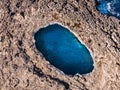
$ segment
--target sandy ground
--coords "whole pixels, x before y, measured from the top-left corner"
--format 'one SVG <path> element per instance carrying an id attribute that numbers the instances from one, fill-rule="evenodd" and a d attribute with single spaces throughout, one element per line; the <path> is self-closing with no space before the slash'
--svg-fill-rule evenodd
<path id="1" fill-rule="evenodd" d="M 102 15 L 96 10 L 95 5 L 95 0 L 0 0 L 0 90 L 119 90 L 120 88 L 120 21 L 113 17 L 105 16 L 107 15 Z M 57 22 L 70 28 L 72 32 L 74 32 L 78 37 L 89 49 L 93 57 L 94 61 L 94 70 L 90 73 L 85 75 L 71 76 L 65 75 L 61 73 L 54 67 L 48 63 L 42 55 L 36 49 L 34 43 L 33 36 L 37 29 L 54 22 Z"/>

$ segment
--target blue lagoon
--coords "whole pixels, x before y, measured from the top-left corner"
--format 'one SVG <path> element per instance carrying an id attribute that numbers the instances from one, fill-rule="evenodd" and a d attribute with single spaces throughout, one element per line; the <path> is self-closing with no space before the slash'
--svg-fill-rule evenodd
<path id="1" fill-rule="evenodd" d="M 84 74 L 89 73 L 93 70 L 94 66 L 93 65 L 93 60 L 91 55 L 87 48 L 81 43 L 73 33 L 68 30 L 70 29 L 68 29 L 63 26 L 59 24 L 55 23 L 39 29 L 35 34 L 34 37 L 35 41 L 35 45 L 39 52 L 41 52 L 43 56 L 49 63 L 66 74 L 70 75 L 74 75 L 78 73 L 80 74 Z"/>

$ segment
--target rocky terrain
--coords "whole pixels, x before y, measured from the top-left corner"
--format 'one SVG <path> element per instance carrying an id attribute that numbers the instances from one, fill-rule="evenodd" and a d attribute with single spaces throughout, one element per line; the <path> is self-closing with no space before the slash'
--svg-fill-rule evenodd
<path id="1" fill-rule="evenodd" d="M 0 90 L 119 90 L 120 88 L 120 20 L 116 19 L 115 17 L 103 15 L 98 12 L 95 7 L 95 0 L 0 0 Z M 76 34 L 81 41 L 85 43 L 91 53 L 94 60 L 94 69 L 91 73 L 84 75 L 80 75 L 70 76 L 60 73 L 58 69 L 49 64 L 42 55 L 43 54 L 39 53 L 35 47 L 34 42 L 33 35 L 39 28 L 49 24 L 50 23 L 57 22 L 70 28 L 72 32 Z"/>

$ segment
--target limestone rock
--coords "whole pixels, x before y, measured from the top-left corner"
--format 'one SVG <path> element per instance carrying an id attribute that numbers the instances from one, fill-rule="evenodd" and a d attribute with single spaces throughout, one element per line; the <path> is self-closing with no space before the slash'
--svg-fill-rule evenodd
<path id="1" fill-rule="evenodd" d="M 119 90 L 120 86 L 120 21 L 114 17 L 110 16 L 102 15 L 96 10 L 95 5 L 95 0 L 0 0 L 0 90 L 82 90 Z M 57 22 L 70 28 L 78 37 L 89 49 L 94 59 L 94 69 L 91 73 L 84 75 L 68 76 L 61 73 L 54 67 L 48 63 L 42 55 L 36 49 L 34 44 L 33 35 L 39 28 L 49 24 L 50 23 Z"/>

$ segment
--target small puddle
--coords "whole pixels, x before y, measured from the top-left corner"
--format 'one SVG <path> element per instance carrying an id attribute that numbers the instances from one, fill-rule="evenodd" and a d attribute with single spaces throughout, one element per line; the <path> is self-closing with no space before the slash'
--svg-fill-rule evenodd
<path id="1" fill-rule="evenodd" d="M 96 0 L 96 7 L 99 12 L 103 14 L 110 15 L 108 16 L 113 16 L 119 19 L 120 19 L 120 0 Z"/>
<path id="2" fill-rule="evenodd" d="M 59 24 L 55 23 L 56 24 L 51 24 L 45 27 L 41 28 L 36 32 L 34 36 L 35 44 L 35 45 L 39 52 L 41 52 L 43 56 L 46 60 L 50 62 L 51 66 L 52 65 L 66 74 L 70 75 L 74 75 L 78 73 L 80 74 L 84 74 L 89 73 L 93 70 L 93 60 L 91 55 L 87 48 L 81 43 L 73 33 L 68 30 L 70 29 L 68 29 L 63 26 Z"/>

